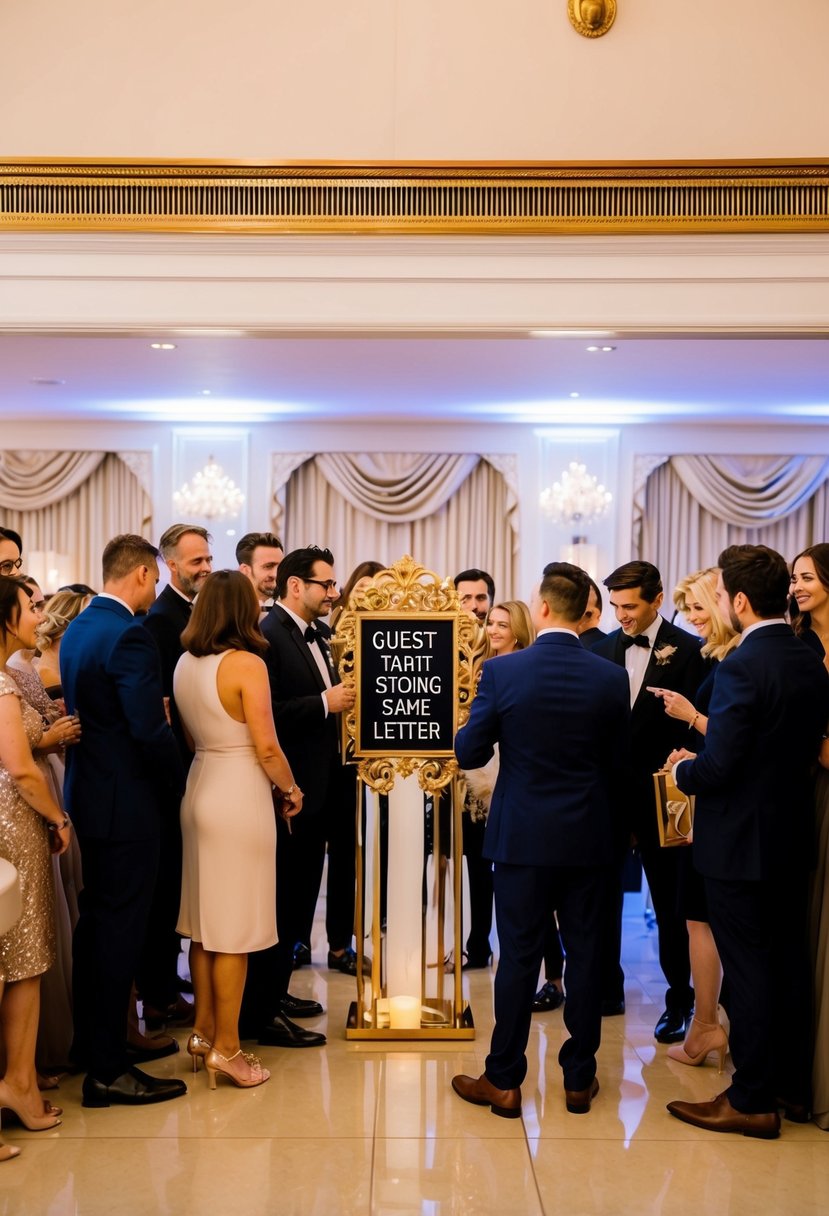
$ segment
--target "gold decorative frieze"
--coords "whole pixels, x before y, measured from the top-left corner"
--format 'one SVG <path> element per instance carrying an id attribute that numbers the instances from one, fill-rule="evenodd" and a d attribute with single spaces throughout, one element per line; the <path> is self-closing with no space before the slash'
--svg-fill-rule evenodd
<path id="1" fill-rule="evenodd" d="M 0 230 L 112 230 L 138 232 L 437 234 L 553 234 L 812 231 L 829 230 L 829 161 L 719 164 L 463 164 L 247 165 L 207 163 L 65 163 L 0 162 Z"/>

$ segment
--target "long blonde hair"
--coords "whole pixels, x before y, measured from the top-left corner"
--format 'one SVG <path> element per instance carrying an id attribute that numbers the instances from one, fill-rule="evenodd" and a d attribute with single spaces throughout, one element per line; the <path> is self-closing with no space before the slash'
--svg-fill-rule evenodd
<path id="1" fill-rule="evenodd" d="M 692 573 L 678 583 L 673 593 L 674 604 L 684 615 L 688 614 L 688 604 L 693 601 L 698 601 L 710 615 L 711 623 L 711 633 L 701 650 L 702 655 L 720 661 L 739 644 L 740 636 L 723 617 L 717 604 L 715 591 L 719 572 L 719 567 L 712 567 Z"/>
<path id="2" fill-rule="evenodd" d="M 535 639 L 535 630 L 530 611 L 526 603 L 522 601 L 506 601 L 494 604 L 490 612 L 497 609 L 507 612 L 510 622 L 510 627 L 514 637 L 516 650 L 524 649 L 530 646 Z M 490 617 L 488 612 L 487 621 Z"/>
<path id="3" fill-rule="evenodd" d="M 87 593 L 80 593 L 69 590 L 63 590 L 54 594 L 45 605 L 43 618 L 37 627 L 38 650 L 42 653 L 62 638 L 69 624 L 87 607 L 93 596 Z"/>

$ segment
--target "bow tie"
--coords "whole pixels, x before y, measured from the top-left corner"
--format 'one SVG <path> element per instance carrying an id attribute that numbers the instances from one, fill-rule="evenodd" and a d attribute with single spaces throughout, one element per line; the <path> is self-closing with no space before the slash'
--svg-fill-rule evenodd
<path id="1" fill-rule="evenodd" d="M 307 643 L 310 645 L 319 639 L 320 636 L 317 630 L 310 624 L 306 629 L 303 636 Z"/>
<path id="2" fill-rule="evenodd" d="M 622 641 L 623 649 L 626 651 L 635 645 L 649 649 L 650 643 L 646 635 L 642 634 L 631 637 L 629 636 L 623 636 Z"/>

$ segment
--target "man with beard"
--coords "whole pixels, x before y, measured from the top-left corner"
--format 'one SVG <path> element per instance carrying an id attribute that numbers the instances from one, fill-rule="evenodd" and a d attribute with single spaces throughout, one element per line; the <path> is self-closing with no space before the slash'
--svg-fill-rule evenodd
<path id="1" fill-rule="evenodd" d="M 181 885 L 182 852 L 179 807 L 170 803 L 162 819 L 162 839 L 158 876 L 143 950 L 137 975 L 137 985 L 143 1000 L 145 1023 L 149 1029 L 157 1029 L 166 1022 L 182 1025 L 189 1024 L 193 1008 L 179 996 L 177 962 L 181 940 L 175 929 L 179 912 Z M 210 536 L 205 529 L 196 525 L 177 523 L 166 529 L 159 542 L 160 553 L 170 572 L 170 581 L 149 609 L 143 623 L 154 639 L 160 656 L 163 693 L 168 700 L 170 719 L 185 773 L 189 770 L 192 757 L 173 698 L 173 674 L 182 652 L 180 637 L 189 622 L 192 605 L 200 587 L 211 572 Z"/>
<path id="2" fill-rule="evenodd" d="M 819 657 L 794 634 L 785 619 L 790 575 L 783 557 L 765 546 L 733 545 L 720 553 L 717 601 L 721 613 L 741 635 L 741 643 L 716 670 L 703 748 L 697 757 L 681 748 L 670 755 L 678 788 L 696 796 L 693 862 L 704 878 L 711 926 L 727 985 L 731 1051 L 735 1069 L 730 1086 L 710 1102 L 670 1102 L 668 1109 L 676 1118 L 703 1129 L 769 1139 L 780 1134 L 779 1106 L 794 1121 L 808 1121 L 811 1095 L 810 972 L 807 950 L 807 895 L 815 845 L 812 772 L 829 712 L 829 677 Z"/>
<path id="3" fill-rule="evenodd" d="M 251 581 L 260 604 L 260 623 L 273 606 L 278 567 L 284 555 L 282 543 L 276 535 L 268 532 L 258 533 L 253 532 L 245 535 L 237 544 L 235 552 L 239 569 Z"/>
<path id="4" fill-rule="evenodd" d="M 466 943 L 466 958 L 463 964 L 464 969 L 488 968 L 492 955 L 490 940 L 493 904 L 492 863 L 482 855 L 486 822 L 472 817 L 468 810 L 462 815 L 463 853 L 466 858 L 470 895 L 470 920 L 469 933 Z M 495 589 L 493 577 L 482 569 L 470 568 L 455 575 L 454 582 L 462 610 L 475 618 L 483 630 L 495 598 Z"/>

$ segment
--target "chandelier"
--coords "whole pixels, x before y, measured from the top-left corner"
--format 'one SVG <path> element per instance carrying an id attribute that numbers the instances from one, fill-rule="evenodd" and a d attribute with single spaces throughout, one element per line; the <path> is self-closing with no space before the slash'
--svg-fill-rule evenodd
<path id="1" fill-rule="evenodd" d="M 205 466 L 192 477 L 192 484 L 186 481 L 181 489 L 173 494 L 173 501 L 178 512 L 186 517 L 211 520 L 238 516 L 246 499 L 232 479 L 226 476 L 221 466 L 210 456 Z"/>
<path id="2" fill-rule="evenodd" d="M 556 482 L 542 491 L 539 501 L 542 510 L 555 522 L 565 524 L 587 523 L 606 514 L 612 501 L 612 495 L 598 482 L 596 477 L 588 473 L 584 463 L 572 461 Z"/>

